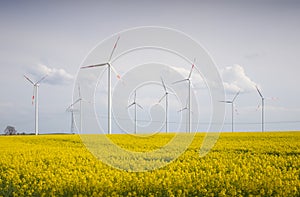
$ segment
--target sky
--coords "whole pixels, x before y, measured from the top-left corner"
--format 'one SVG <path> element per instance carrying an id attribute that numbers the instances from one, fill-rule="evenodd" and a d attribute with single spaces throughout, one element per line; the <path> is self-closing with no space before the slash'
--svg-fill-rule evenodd
<path id="1" fill-rule="evenodd" d="M 59 132 L 70 132 L 70 113 L 66 112 L 66 108 L 72 103 L 72 95 L 77 74 L 82 62 L 98 43 L 114 34 L 124 30 L 140 26 L 160 26 L 176 29 L 190 36 L 204 47 L 209 53 L 216 64 L 223 79 L 227 100 L 232 99 L 238 90 L 242 91 L 235 103 L 235 131 L 260 131 L 260 98 L 255 88 L 257 84 L 266 98 L 265 114 L 266 130 L 274 131 L 283 130 L 300 130 L 299 79 L 300 68 L 298 59 L 300 48 L 300 2 L 292 0 L 230 1 L 167 1 L 35 1 L 0 1 L 0 23 L 1 27 L 0 42 L 1 93 L 0 102 L 0 131 L 9 125 L 13 126 L 20 132 L 25 132 L 29 133 L 34 131 L 34 108 L 32 104 L 32 98 L 33 86 L 23 77 L 24 73 L 35 82 L 46 74 L 50 75 L 41 84 L 39 89 L 40 117 L 40 133 Z M 231 106 L 226 105 L 225 123 L 222 131 L 231 131 Z M 205 122 L 210 119 L 204 117 L 201 121 Z M 95 105 L 101 107 L 101 103 Z"/>

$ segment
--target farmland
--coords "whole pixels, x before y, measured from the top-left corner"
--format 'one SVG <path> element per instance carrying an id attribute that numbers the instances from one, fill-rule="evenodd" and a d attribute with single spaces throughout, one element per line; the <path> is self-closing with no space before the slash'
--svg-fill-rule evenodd
<path id="1" fill-rule="evenodd" d="M 146 172 L 127 172 L 113 168 L 96 159 L 85 147 L 78 135 L 51 135 L 29 136 L 0 136 L 0 196 L 134 196 L 249 196 L 253 195 L 268 196 L 300 196 L 300 132 L 267 132 L 265 133 L 222 133 L 219 139 L 211 151 L 204 157 L 199 157 L 199 150 L 204 134 L 197 134 L 193 142 L 184 154 L 170 164 L 160 169 Z M 158 134 L 139 143 L 139 139 L 133 143 L 132 137 L 124 135 L 114 135 L 108 136 L 122 148 L 137 151 L 149 151 L 161 146 L 172 138 L 172 134 Z"/>

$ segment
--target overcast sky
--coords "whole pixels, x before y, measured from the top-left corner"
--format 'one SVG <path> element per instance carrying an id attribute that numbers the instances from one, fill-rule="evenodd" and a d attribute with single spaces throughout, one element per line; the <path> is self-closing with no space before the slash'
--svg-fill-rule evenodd
<path id="1" fill-rule="evenodd" d="M 291 0 L 231 1 L 209 1 L 61 1 L 0 1 L 0 23 L 1 27 L 0 40 L 1 95 L 0 100 L 0 129 L 5 129 L 7 125 L 15 126 L 19 132 L 34 132 L 34 108 L 31 104 L 32 90 L 32 85 L 24 79 L 23 74 L 28 75 L 34 82 L 46 73 L 50 73 L 48 78 L 40 85 L 40 132 L 70 132 L 70 114 L 64 111 L 72 101 L 72 93 L 75 78 L 81 63 L 90 51 L 100 42 L 113 34 L 126 29 L 139 26 L 162 26 L 176 29 L 186 33 L 200 43 L 207 49 L 217 65 L 223 78 L 227 99 L 232 99 L 236 90 L 242 88 L 243 92 L 236 101 L 236 130 L 245 131 L 260 131 L 260 99 L 253 85 L 258 84 L 266 98 L 266 130 L 300 130 L 300 104 L 299 100 L 300 68 L 298 57 L 300 49 L 300 2 Z M 230 131 L 230 118 L 231 108 L 227 105 L 224 131 Z"/>

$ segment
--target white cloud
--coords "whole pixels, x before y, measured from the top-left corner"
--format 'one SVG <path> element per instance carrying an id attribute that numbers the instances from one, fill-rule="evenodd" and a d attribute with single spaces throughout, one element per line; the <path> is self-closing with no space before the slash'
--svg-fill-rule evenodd
<path id="1" fill-rule="evenodd" d="M 223 82 L 224 88 L 226 92 L 232 94 L 236 94 L 236 92 L 240 91 L 243 93 L 251 92 L 252 91 L 256 91 L 255 87 L 256 83 L 250 79 L 250 78 L 245 72 L 244 68 L 237 64 L 233 64 L 235 65 L 228 66 L 221 70 L 220 73 L 223 80 Z M 195 69 L 192 75 L 192 79 L 194 88 L 206 88 L 206 85 L 202 77 Z M 175 67 L 173 69 L 180 73 L 182 76 L 186 77 L 190 74 L 190 70 L 183 68 L 179 68 Z"/>
<path id="2" fill-rule="evenodd" d="M 235 65 L 224 67 L 226 68 L 221 70 L 221 75 L 222 75 L 224 87 L 226 92 L 231 93 L 235 93 L 238 91 L 245 92 L 243 93 L 248 92 L 255 91 L 255 87 L 256 83 L 250 79 L 250 77 L 246 75 L 245 71 L 243 67 L 237 64 L 233 64 Z"/>
<path id="3" fill-rule="evenodd" d="M 48 75 L 44 81 L 43 82 L 43 83 L 47 83 L 53 85 L 62 85 L 72 83 L 74 76 L 68 73 L 63 69 L 53 68 L 51 68 L 43 64 L 38 64 L 38 65 L 34 67 L 30 67 L 28 70 L 28 72 L 34 76 L 36 80 L 38 80 L 42 77 L 46 75 Z"/>

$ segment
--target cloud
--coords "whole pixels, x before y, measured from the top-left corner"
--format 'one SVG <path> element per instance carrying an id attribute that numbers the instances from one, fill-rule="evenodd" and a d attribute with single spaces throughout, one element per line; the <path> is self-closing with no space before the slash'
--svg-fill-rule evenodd
<path id="1" fill-rule="evenodd" d="M 255 87 L 256 83 L 250 79 L 250 78 L 245 72 L 244 68 L 237 64 L 233 64 L 235 65 L 228 66 L 221 70 L 220 71 L 221 76 L 223 80 L 223 82 L 224 88 L 226 92 L 232 94 L 236 94 L 236 92 L 241 91 L 241 93 L 245 93 L 253 91 L 256 91 Z M 192 75 L 192 83 L 193 87 L 197 89 L 202 88 L 206 88 L 206 85 L 204 80 L 200 73 L 194 70 L 193 74 Z M 183 68 L 172 68 L 175 70 L 183 76 L 186 77 L 190 74 L 190 70 Z"/>
<path id="2" fill-rule="evenodd" d="M 231 93 L 237 93 L 235 92 L 240 91 L 243 93 L 254 91 L 255 91 L 255 87 L 256 83 L 250 79 L 251 78 L 247 76 L 243 67 L 237 64 L 233 64 L 235 65 L 225 67 L 225 68 L 221 70 L 221 73 L 223 80 L 224 87 L 226 92 Z"/>
<path id="3" fill-rule="evenodd" d="M 43 82 L 43 83 L 47 83 L 53 85 L 63 85 L 72 83 L 74 76 L 68 73 L 63 69 L 53 68 L 51 68 L 43 64 L 38 64 L 38 65 L 34 67 L 30 67 L 28 70 L 28 72 L 34 76 L 36 80 L 38 80 L 43 77 L 43 76 L 48 75 Z"/>

